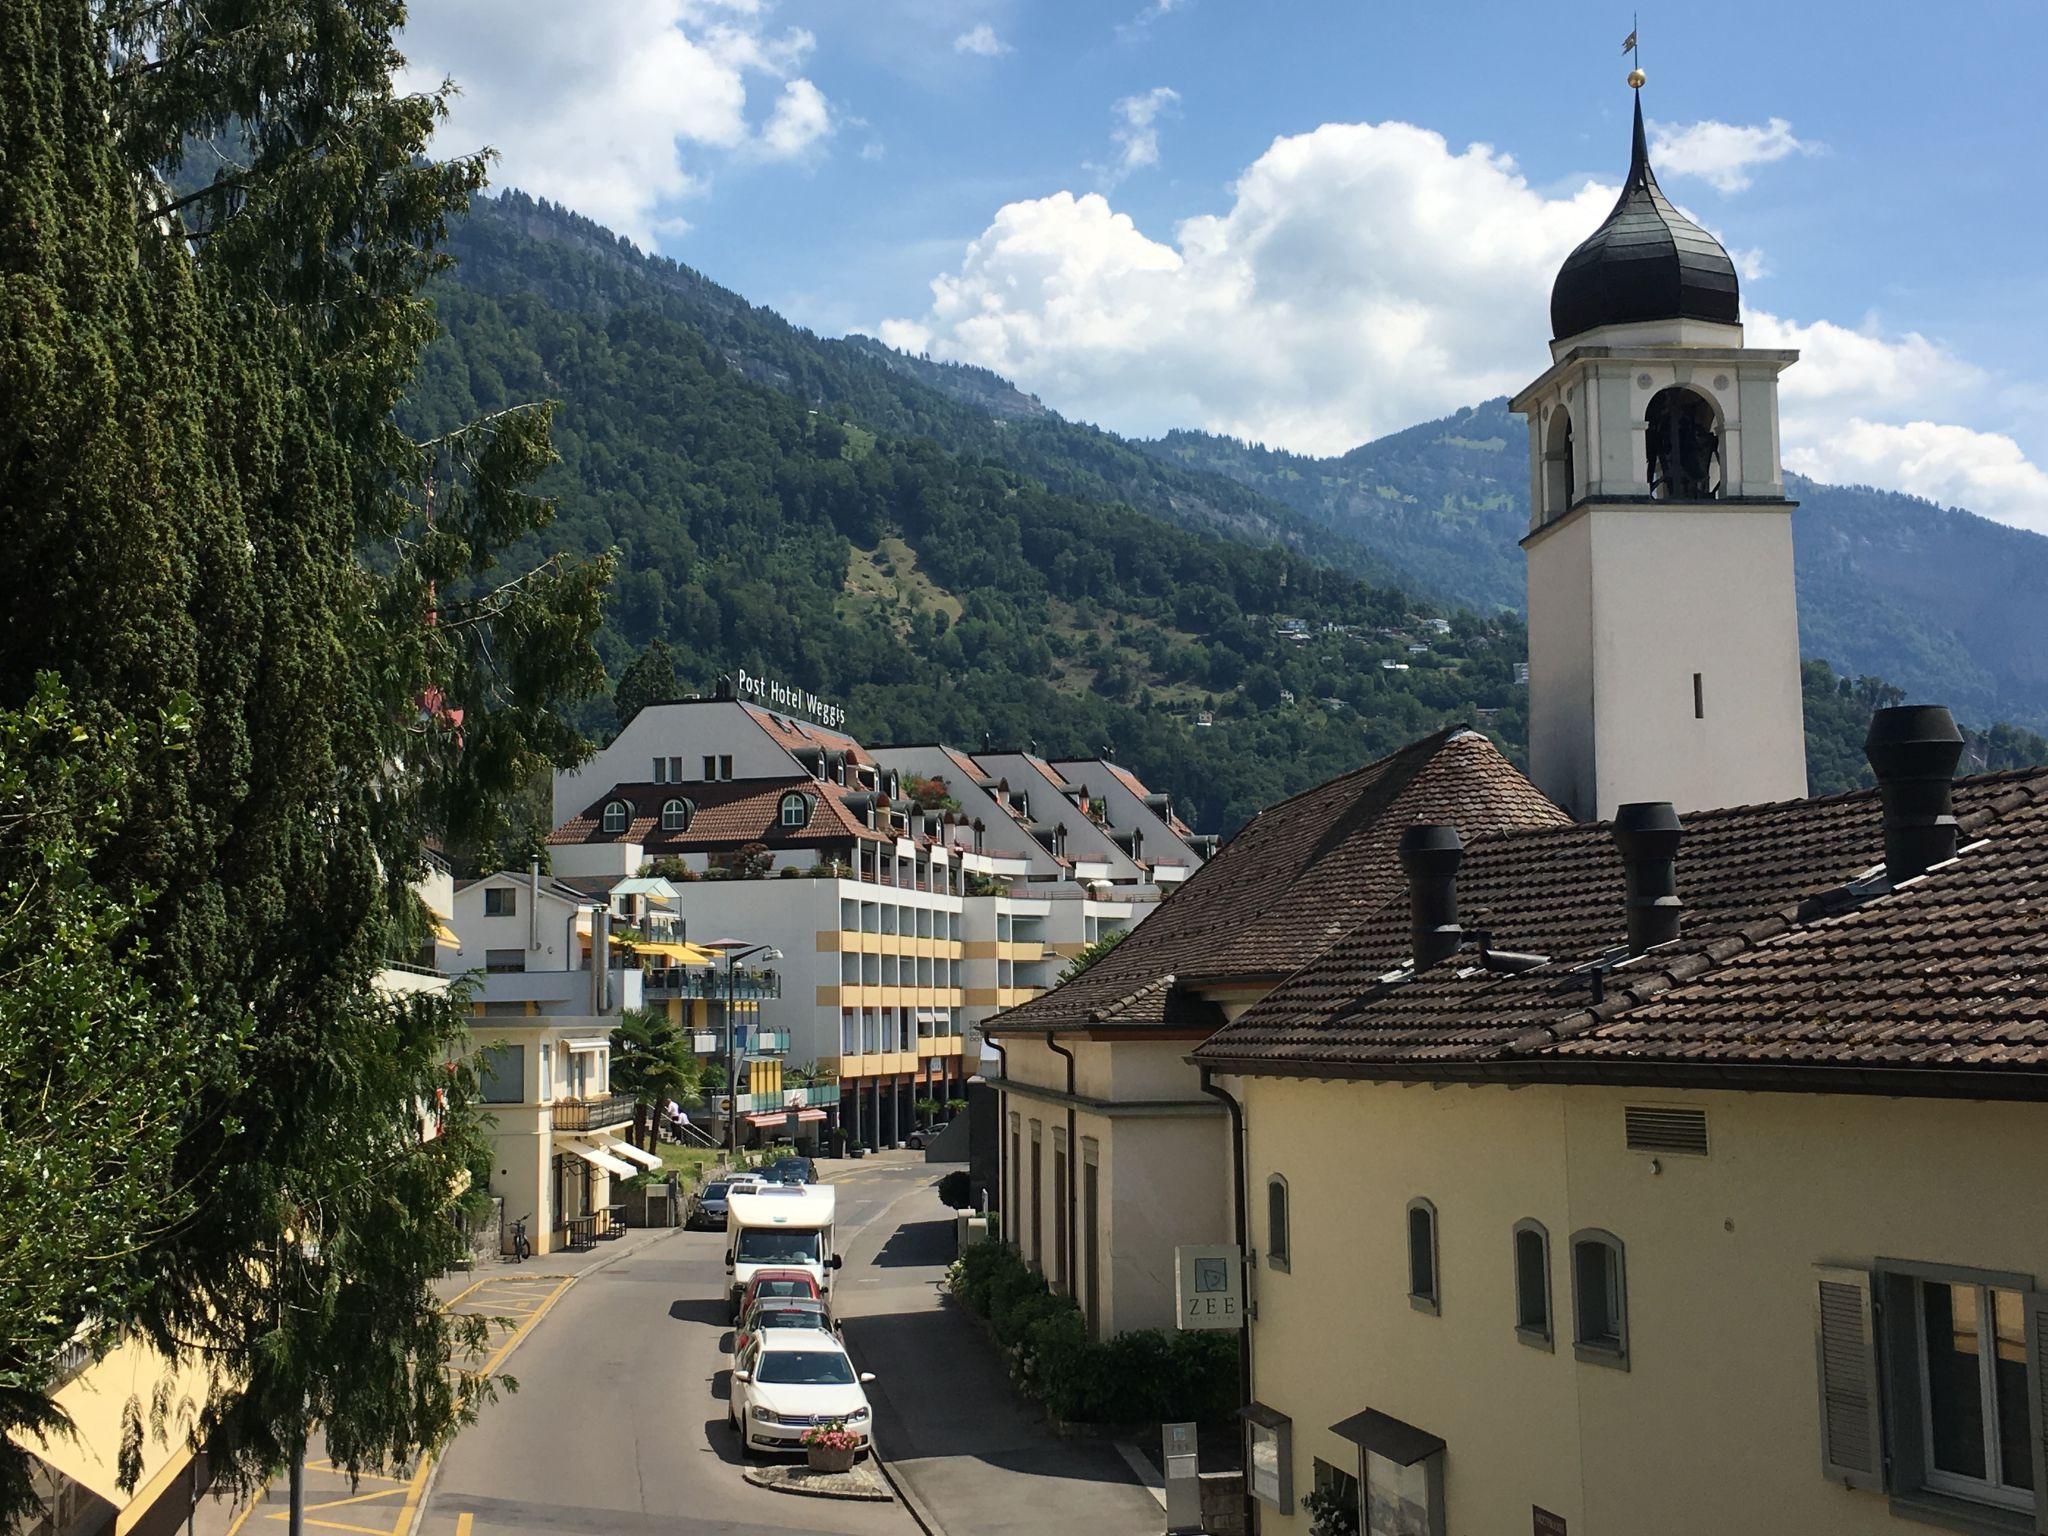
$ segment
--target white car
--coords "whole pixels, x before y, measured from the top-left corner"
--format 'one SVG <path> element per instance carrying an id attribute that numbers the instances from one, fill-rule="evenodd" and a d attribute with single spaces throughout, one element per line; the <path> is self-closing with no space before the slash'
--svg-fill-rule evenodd
<path id="1" fill-rule="evenodd" d="M 837 1338 L 823 1331 L 780 1328 L 759 1332 L 734 1361 L 728 1420 L 739 1431 L 743 1453 L 803 1451 L 803 1433 L 815 1426 L 837 1422 L 858 1438 L 857 1453 L 872 1448 L 872 1410 L 863 1388 L 875 1376 L 857 1372 Z"/>

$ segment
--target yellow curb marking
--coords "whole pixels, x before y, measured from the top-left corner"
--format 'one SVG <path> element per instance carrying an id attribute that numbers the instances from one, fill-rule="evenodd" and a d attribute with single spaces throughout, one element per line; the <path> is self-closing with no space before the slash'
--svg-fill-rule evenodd
<path id="1" fill-rule="evenodd" d="M 481 1368 L 482 1374 L 491 1374 L 579 1276 L 572 1274 L 560 1277 L 487 1277 L 477 1280 L 442 1305 L 449 1312 L 487 1286 L 514 1284 L 537 1303 L 523 1311 L 523 1320 L 510 1325 L 508 1334 Z M 309 1506 L 309 1510 L 364 1502 L 402 1491 L 406 1497 L 394 1523 L 388 1528 L 368 1527 L 307 1517 L 305 1525 L 353 1533 L 357 1536 L 403 1536 L 418 1508 L 434 1458 L 426 1456 L 410 1479 L 403 1480 L 365 1473 L 362 1478 L 394 1483 L 392 1488 Z M 268 1486 L 231 1523 L 225 1536 L 236 1536 L 262 1505 L 271 1503 Z M 472 1516 L 466 1512 L 458 1517 L 457 1536 L 470 1536 Z M 349 1474 L 328 1464 L 308 1464 L 308 1468 L 345 1477 Z M 266 1513 L 266 1519 L 289 1521 L 289 1506 Z"/>

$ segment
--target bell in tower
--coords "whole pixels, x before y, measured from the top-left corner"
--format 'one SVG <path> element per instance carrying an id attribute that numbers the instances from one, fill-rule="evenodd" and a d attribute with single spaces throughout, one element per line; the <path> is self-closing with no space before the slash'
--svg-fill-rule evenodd
<path id="1" fill-rule="evenodd" d="M 1539 786 L 1580 818 L 1607 817 L 1622 802 L 1671 800 L 1682 810 L 1801 797 L 1806 787 L 1790 516 L 1779 455 L 1777 380 L 1796 352 L 1745 347 L 1736 268 L 1721 244 L 1668 201 L 1650 163 L 1640 97 L 1643 75 L 1636 70 L 1632 154 L 1624 188 L 1607 218 L 1568 256 L 1553 284 L 1551 366 L 1511 403 L 1530 422 L 1531 516 L 1528 536 L 1531 773 Z"/>

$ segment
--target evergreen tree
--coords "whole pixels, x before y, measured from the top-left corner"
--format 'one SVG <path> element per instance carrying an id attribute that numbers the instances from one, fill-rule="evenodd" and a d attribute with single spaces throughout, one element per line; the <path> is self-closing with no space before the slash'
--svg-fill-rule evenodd
<path id="1" fill-rule="evenodd" d="M 11 627 L 0 653 L 0 709 L 22 707 L 50 673 L 67 691 L 90 744 L 190 734 L 126 783 L 119 828 L 94 844 L 87 874 L 104 891 L 150 893 L 147 916 L 108 937 L 176 1025 L 152 1085 L 180 1114 L 158 1193 L 164 1220 L 38 1299 L 44 1327 L 5 1335 L 8 1424 L 47 1420 L 48 1337 L 129 1327 L 205 1362 L 212 1388 L 198 1428 L 230 1482 L 255 1483 L 291 1458 L 317 1421 L 336 1465 L 357 1472 L 413 1459 L 463 1422 L 488 1384 L 447 1365 L 481 1330 L 440 1313 L 430 1282 L 460 1254 L 450 1209 L 480 1137 L 459 1002 L 374 991 L 382 959 L 414 949 L 423 916 L 410 891 L 425 841 L 488 837 L 507 789 L 582 749 L 556 707 L 602 682 L 592 644 L 609 562 L 572 563 L 531 548 L 552 508 L 521 488 L 550 458 L 546 410 L 516 405 L 413 441 L 393 415 L 436 324 L 420 288 L 437 269 L 443 224 L 481 183 L 482 161 L 434 162 L 425 151 L 442 99 L 394 93 L 396 0 L 164 0 L 99 8 L 82 0 L 11 0 L 0 12 L 0 482 L 13 556 L 0 578 Z M 116 1050 L 123 1019 L 77 1014 L 73 1050 Z M 0 1496 L 18 1505 L 27 1487 L 23 1453 L 0 1440 Z M 45 1214 L 14 1202 L 0 1212 L 0 1254 Z M 517 543 L 533 557 L 502 570 L 500 553 Z"/>
<path id="2" fill-rule="evenodd" d="M 639 710 L 652 703 L 675 699 L 679 691 L 674 653 L 662 638 L 656 637 L 641 652 L 620 678 L 614 690 L 614 706 L 618 727 L 623 728 Z"/>

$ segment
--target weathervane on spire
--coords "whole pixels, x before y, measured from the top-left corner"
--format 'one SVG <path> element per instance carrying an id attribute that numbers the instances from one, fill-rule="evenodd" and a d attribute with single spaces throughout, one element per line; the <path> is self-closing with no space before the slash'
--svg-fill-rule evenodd
<path id="1" fill-rule="evenodd" d="M 1646 76 L 1640 67 L 1638 39 L 1639 31 L 1638 18 L 1632 14 L 1632 28 L 1623 45 L 1623 52 L 1632 57 L 1632 66 L 1626 78 L 1627 85 L 1639 92 L 1646 81 Z"/>

